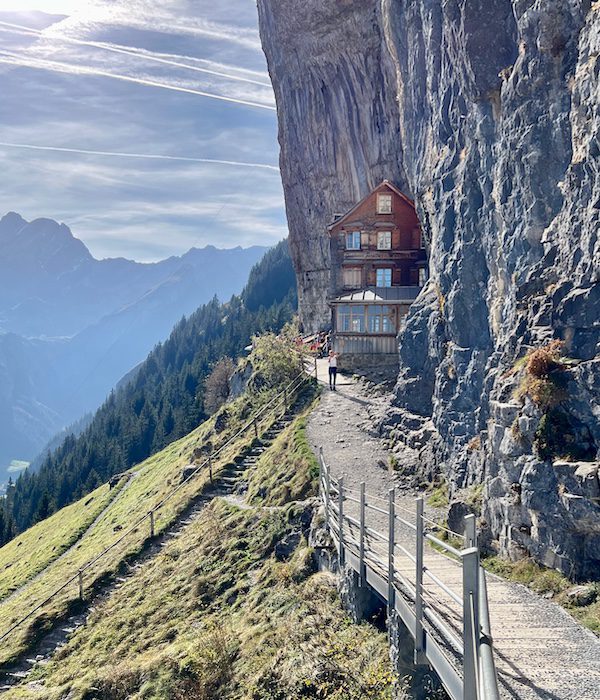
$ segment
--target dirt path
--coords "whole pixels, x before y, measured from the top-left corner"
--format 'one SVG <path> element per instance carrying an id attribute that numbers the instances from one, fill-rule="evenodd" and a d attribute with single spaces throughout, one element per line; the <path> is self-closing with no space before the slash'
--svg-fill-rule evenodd
<path id="1" fill-rule="evenodd" d="M 488 574 L 488 594 L 496 660 L 502 697 L 511 700 L 600 700 L 600 639 L 581 626 L 564 610 L 554 603 L 541 598 L 525 587 Z M 346 377 L 339 378 L 337 392 L 330 391 L 326 384 L 328 367 L 321 361 L 318 368 L 323 394 L 319 405 L 311 415 L 307 427 L 308 438 L 316 454 L 321 447 L 334 479 L 342 477 L 351 494 L 355 498 L 361 481 L 365 481 L 367 494 L 371 494 L 375 505 L 385 510 L 389 489 L 397 485 L 388 469 L 389 455 L 382 441 L 374 430 L 372 417 L 380 413 L 384 398 L 364 395 L 362 386 Z M 456 603 L 432 584 L 425 583 L 428 602 L 445 620 L 460 639 L 462 634 L 460 611 Z M 456 592 L 460 591 L 462 574 L 459 565 L 430 549 L 425 556 L 425 565 Z M 410 521 L 416 495 L 399 488 L 396 493 L 397 514 Z M 387 535 L 387 515 L 367 512 L 367 526 Z M 395 567 L 410 581 L 414 581 L 414 564 L 398 555 Z M 415 537 L 407 526 L 396 531 L 396 538 L 412 552 Z M 385 560 L 385 547 L 370 537 L 368 544 Z M 432 518 L 439 514 L 426 506 L 426 514 Z M 350 502 L 345 507 L 347 513 L 357 507 Z"/>

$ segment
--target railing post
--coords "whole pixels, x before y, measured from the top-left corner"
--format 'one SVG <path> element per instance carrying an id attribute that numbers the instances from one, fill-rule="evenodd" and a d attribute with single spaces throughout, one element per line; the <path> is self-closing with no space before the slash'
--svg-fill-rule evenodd
<path id="1" fill-rule="evenodd" d="M 395 540 L 395 491 L 393 488 L 389 490 L 388 499 L 389 518 L 388 529 L 388 617 L 390 617 L 395 606 L 394 595 L 394 562 Z"/>
<path id="2" fill-rule="evenodd" d="M 343 536 L 344 529 L 343 525 L 344 517 L 343 509 L 344 491 L 344 480 L 341 476 L 338 481 L 338 500 L 339 522 L 339 558 L 340 568 L 344 565 L 345 561 L 344 542 L 344 534 Z"/>
<path id="3" fill-rule="evenodd" d="M 149 513 L 150 523 L 150 538 L 154 538 L 155 534 L 155 528 L 154 511 L 150 509 Z"/>
<path id="4" fill-rule="evenodd" d="M 360 585 L 362 586 L 366 585 L 365 551 L 365 482 L 361 482 L 360 487 L 359 520 L 360 524 L 359 541 L 359 559 L 360 581 Z"/>
<path id="5" fill-rule="evenodd" d="M 424 523 L 423 519 L 424 509 L 424 501 L 422 497 L 418 497 L 416 501 L 416 538 L 415 557 L 416 561 L 415 580 L 415 633 L 414 664 L 423 664 L 427 663 L 424 652 L 423 615 L 423 576 L 424 554 Z"/>
<path id="6" fill-rule="evenodd" d="M 208 458 L 209 466 L 209 476 L 211 484 L 213 483 L 213 472 L 212 461 L 212 457 L 210 454 Z"/>
<path id="7" fill-rule="evenodd" d="M 258 438 L 258 430 L 257 419 L 255 418 L 253 422 L 255 437 L 257 440 Z"/>
<path id="8" fill-rule="evenodd" d="M 80 568 L 78 571 L 78 581 L 79 595 L 80 601 L 84 599 L 83 575 L 83 569 Z"/>
<path id="9" fill-rule="evenodd" d="M 287 388 L 284 388 L 284 412 L 287 413 L 288 409 L 288 395 Z"/>
<path id="10" fill-rule="evenodd" d="M 323 448 L 321 446 L 320 451 L 320 462 L 324 471 L 325 489 L 325 511 L 326 525 L 329 530 L 330 522 L 330 500 L 331 492 L 330 477 L 329 468 L 325 461 L 323 452 Z"/>
<path id="11" fill-rule="evenodd" d="M 463 639 L 464 647 L 463 670 L 463 700 L 477 700 L 477 696 L 479 668 L 479 639 L 480 635 L 479 614 L 479 598 L 478 594 L 479 582 L 479 557 L 477 548 L 472 547 L 461 551 L 463 578 Z"/>
<path id="12" fill-rule="evenodd" d="M 317 358 L 315 355 L 314 361 L 314 365 L 315 381 L 318 381 L 318 365 Z"/>
<path id="13" fill-rule="evenodd" d="M 465 543 L 467 548 L 473 547 L 477 547 L 476 517 L 474 514 L 470 514 L 464 517 L 464 521 Z"/>

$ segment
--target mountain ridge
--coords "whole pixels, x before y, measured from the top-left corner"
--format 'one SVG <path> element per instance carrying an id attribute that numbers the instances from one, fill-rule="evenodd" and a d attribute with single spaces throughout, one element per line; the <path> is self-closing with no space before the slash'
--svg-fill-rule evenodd
<path id="1" fill-rule="evenodd" d="M 0 483 L 3 469 L 14 459 L 30 461 L 54 435 L 86 413 L 97 408 L 114 385 L 144 358 L 154 345 L 167 337 L 174 325 L 216 295 L 225 300 L 240 291 L 252 267 L 269 248 L 260 246 L 220 249 L 213 245 L 188 250 L 184 254 L 153 263 L 142 263 L 124 258 L 96 259 L 81 240 L 75 237 L 68 226 L 47 218 L 39 218 L 29 222 L 15 212 L 10 212 L 0 219 L 0 419 Z"/>

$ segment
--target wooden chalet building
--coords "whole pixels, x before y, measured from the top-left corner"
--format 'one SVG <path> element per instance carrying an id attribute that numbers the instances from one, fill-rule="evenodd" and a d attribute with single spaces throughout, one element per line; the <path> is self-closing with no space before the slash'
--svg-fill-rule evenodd
<path id="1" fill-rule="evenodd" d="M 368 364 L 397 363 L 398 352 L 396 339 L 401 319 L 406 313 L 427 279 L 427 258 L 421 235 L 420 227 L 413 202 L 390 182 L 385 180 L 346 213 L 336 218 L 329 227 L 333 297 L 329 299 L 332 312 L 333 346 L 340 355 L 340 366 L 347 368 Z"/>

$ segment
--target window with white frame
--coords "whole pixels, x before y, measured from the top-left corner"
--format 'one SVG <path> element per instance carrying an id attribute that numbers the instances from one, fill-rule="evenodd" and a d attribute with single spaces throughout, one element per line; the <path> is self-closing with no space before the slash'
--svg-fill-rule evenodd
<path id="1" fill-rule="evenodd" d="M 345 244 L 347 250 L 360 250 L 361 246 L 361 231 L 354 231 L 352 232 L 347 232 L 345 235 Z"/>
<path id="2" fill-rule="evenodd" d="M 376 270 L 376 287 L 392 287 L 392 268 L 380 268 Z"/>
<path id="3" fill-rule="evenodd" d="M 365 331 L 365 308 L 361 305 L 349 305 L 341 305 L 337 306 L 336 321 L 336 327 L 338 332 L 347 332 L 360 333 Z"/>
<path id="4" fill-rule="evenodd" d="M 395 332 L 395 329 L 393 319 L 393 307 L 386 305 L 370 305 L 367 309 L 367 322 L 368 332 L 374 334 L 390 334 Z"/>
<path id="5" fill-rule="evenodd" d="M 391 231 L 377 231 L 377 250 L 391 250 Z"/>
<path id="6" fill-rule="evenodd" d="M 361 268 L 343 268 L 343 283 L 345 287 L 358 288 L 362 286 L 362 272 Z"/>
<path id="7" fill-rule="evenodd" d="M 392 194 L 377 194 L 377 214 L 392 214 Z"/>

